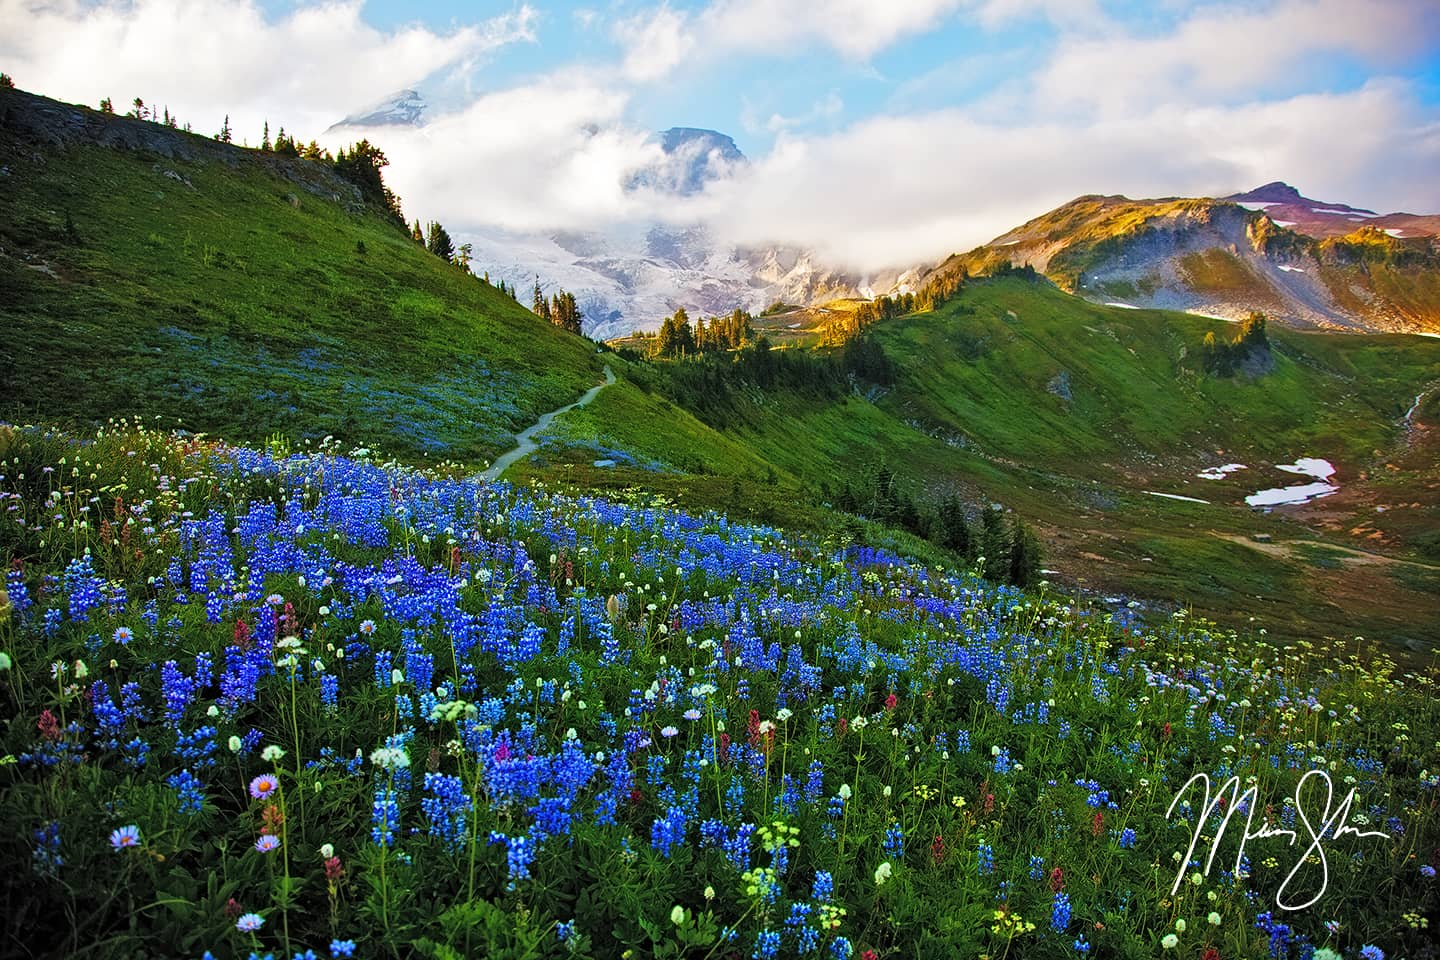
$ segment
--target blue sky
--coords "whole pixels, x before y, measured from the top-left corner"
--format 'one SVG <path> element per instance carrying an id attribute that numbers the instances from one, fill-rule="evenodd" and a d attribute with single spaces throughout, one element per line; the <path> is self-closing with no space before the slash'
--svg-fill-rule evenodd
<path id="1" fill-rule="evenodd" d="M 873 266 L 939 256 L 987 239 L 1077 194 L 1214 195 L 1284 178 L 1314 197 L 1382 209 L 1440 211 L 1440 6 L 1430 0 L 1129 0 L 719 0 L 661 3 L 628 0 L 588 4 L 253 0 L 0 0 L 0 64 L 22 87 L 77 102 L 128 101 L 137 93 L 209 131 L 228 114 L 235 129 L 253 141 L 266 120 L 307 137 L 397 89 L 416 87 L 431 101 L 425 129 L 373 131 L 393 162 L 388 174 L 410 211 L 473 231 L 583 229 L 661 218 L 704 223 L 742 243 L 783 242 L 812 247 L 849 264 Z M 628 170 L 657 161 L 656 130 L 679 125 L 714 128 L 733 136 L 752 163 L 685 204 L 621 191 Z"/>

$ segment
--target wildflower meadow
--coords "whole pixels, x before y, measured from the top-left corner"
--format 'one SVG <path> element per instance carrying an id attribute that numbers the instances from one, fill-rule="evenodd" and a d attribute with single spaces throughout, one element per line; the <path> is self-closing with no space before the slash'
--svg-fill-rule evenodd
<path id="1" fill-rule="evenodd" d="M 929 568 L 883 549 L 681 512 L 643 493 L 603 500 L 561 490 L 477 481 L 452 465 L 419 470 L 334 447 L 246 449 L 121 422 L 86 436 L 38 427 L 0 427 L 0 550 L 7 565 L 0 607 L 0 800 L 6 919 L 0 954 L 41 957 L 933 958 L 1004 957 L 1366 958 L 1433 957 L 1440 923 L 1440 719 L 1433 668 L 1396 662 L 1361 645 L 1276 647 L 1195 621 L 990 585 L 963 569 Z"/>

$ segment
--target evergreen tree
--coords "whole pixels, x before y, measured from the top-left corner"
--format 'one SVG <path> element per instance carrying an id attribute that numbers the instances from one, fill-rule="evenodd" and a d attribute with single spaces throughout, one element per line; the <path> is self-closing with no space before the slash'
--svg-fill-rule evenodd
<path id="1" fill-rule="evenodd" d="M 534 285 L 532 300 L 532 311 L 547 322 L 552 322 L 551 306 L 544 294 L 537 274 Z"/>
<path id="2" fill-rule="evenodd" d="M 15 89 L 15 84 L 13 79 L 8 73 L 0 72 L 0 89 Z"/>
<path id="3" fill-rule="evenodd" d="M 473 244 L 468 242 L 461 245 L 458 249 L 455 258 L 455 262 L 465 270 L 469 270 L 473 255 Z"/>
<path id="4" fill-rule="evenodd" d="M 261 147 L 259 148 L 263 151 L 268 152 L 272 150 L 272 146 L 269 133 L 268 118 L 264 123 Z"/>
<path id="5" fill-rule="evenodd" d="M 958 496 L 952 493 L 941 501 L 937 514 L 936 542 L 941 546 L 965 557 L 972 557 L 970 531 L 965 518 L 964 507 Z"/>
<path id="6" fill-rule="evenodd" d="M 290 157 L 298 157 L 300 152 L 294 138 L 286 135 L 284 128 L 281 126 L 275 140 L 274 147 L 274 151 L 278 154 Z"/>
<path id="7" fill-rule="evenodd" d="M 425 235 L 420 220 L 417 218 L 412 227 L 411 236 L 414 241 L 423 245 L 425 241 Z"/>
<path id="8" fill-rule="evenodd" d="M 132 103 L 132 111 L 126 115 L 138 119 L 145 119 L 146 113 L 146 108 L 143 99 L 137 96 Z"/>
<path id="9" fill-rule="evenodd" d="M 111 100 L 108 96 L 100 100 L 99 109 L 102 114 L 113 115 L 114 111 L 113 105 Z"/>
<path id="10" fill-rule="evenodd" d="M 402 230 L 405 225 L 398 198 L 383 182 L 382 169 L 389 163 L 381 150 L 363 139 L 352 146 L 348 154 L 342 149 L 333 161 L 335 172 L 358 187 L 364 199 L 383 208 Z"/>
<path id="11" fill-rule="evenodd" d="M 454 255 L 454 247 L 448 232 L 437 221 L 430 221 L 426 243 L 426 249 L 433 254 L 448 262 Z"/>
<path id="12" fill-rule="evenodd" d="M 1009 560 L 1008 581 L 1017 587 L 1026 587 L 1037 581 L 1040 567 L 1040 553 L 1038 541 L 1024 523 L 1017 516 L 1013 522 L 1013 530 Z"/>
<path id="13" fill-rule="evenodd" d="M 982 512 L 982 527 L 979 550 L 984 559 L 982 574 L 987 580 L 998 583 L 1006 581 L 1010 571 L 1011 561 L 1010 539 L 1005 528 L 1003 511 L 992 504 Z"/>
<path id="14" fill-rule="evenodd" d="M 221 130 L 215 137 L 218 141 L 231 144 L 233 137 L 227 113 L 224 119 Z"/>

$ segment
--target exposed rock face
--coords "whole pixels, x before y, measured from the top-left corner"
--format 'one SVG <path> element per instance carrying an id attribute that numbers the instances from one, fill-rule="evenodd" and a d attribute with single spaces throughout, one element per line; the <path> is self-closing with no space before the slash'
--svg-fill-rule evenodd
<path id="1" fill-rule="evenodd" d="M 1131 200 L 1121 196 L 1083 196 L 935 269 L 936 274 L 961 270 L 980 275 L 1006 262 L 1033 267 L 1065 289 L 1102 303 L 1181 310 L 1238 322 L 1254 310 L 1289 325 L 1389 332 L 1440 332 L 1440 246 L 1433 235 L 1404 235 L 1437 218 L 1400 214 L 1382 216 L 1340 204 L 1324 204 L 1304 198 L 1295 188 L 1276 182 L 1231 200 L 1191 199 Z M 1314 235 L 1302 232 L 1303 224 L 1283 219 L 1278 211 L 1302 205 L 1321 226 Z M 1346 225 L 1338 235 L 1325 226 L 1338 218 Z M 1406 228 L 1374 226 L 1397 221 L 1410 225 Z"/>

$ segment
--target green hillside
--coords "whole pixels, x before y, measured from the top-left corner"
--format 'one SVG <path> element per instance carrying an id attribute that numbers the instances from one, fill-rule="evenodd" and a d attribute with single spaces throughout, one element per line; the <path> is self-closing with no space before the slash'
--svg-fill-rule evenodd
<path id="1" fill-rule="evenodd" d="M 1224 378 L 1205 374 L 1199 352 L 1207 332 L 1226 340 L 1237 326 L 1185 313 L 1103 307 L 1065 293 L 1042 280 L 999 279 L 973 282 L 941 308 L 878 324 L 871 333 L 901 373 L 886 391 L 858 385 L 846 398 L 829 402 L 749 390 L 750 411 L 725 433 L 818 492 L 860 482 L 878 462 L 888 464 L 922 503 L 958 490 L 973 508 L 997 501 L 1041 526 L 1051 567 L 1065 580 L 1101 591 L 1189 605 L 1232 625 L 1263 624 L 1273 635 L 1296 638 L 1372 636 L 1426 648 L 1440 626 L 1440 568 L 1428 535 L 1440 514 L 1440 449 L 1427 429 L 1411 437 L 1401 423 L 1417 394 L 1440 384 L 1440 341 L 1415 336 L 1303 333 L 1271 325 L 1268 372 Z M 1263 513 L 1244 504 L 1248 493 L 1304 481 L 1274 467 L 1305 456 L 1326 458 L 1337 467 L 1340 494 L 1305 506 Z M 603 420 L 595 405 L 590 435 L 601 445 L 623 443 L 624 419 Z M 1249 467 L 1218 482 L 1199 479 L 1199 470 L 1232 461 Z"/>
<path id="2" fill-rule="evenodd" d="M 598 381 L 601 369 L 593 344 L 542 323 L 507 295 L 425 251 L 379 209 L 360 203 L 353 187 L 320 163 L 246 150 L 137 120 L 109 117 L 13 91 L 0 91 L 8 117 L 0 132 L 0 267 L 1 379 L 7 418 L 96 420 L 120 413 L 159 413 L 179 417 L 189 429 L 254 441 L 273 433 L 382 441 L 388 450 L 460 457 L 486 457 L 509 445 L 509 434 Z M 20 125 L 41 108 L 99 131 L 131 132 L 134 149 L 112 149 L 86 128 L 69 142 L 56 144 L 31 135 Z"/>

